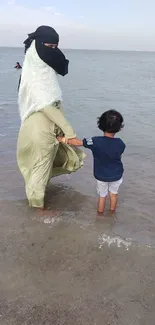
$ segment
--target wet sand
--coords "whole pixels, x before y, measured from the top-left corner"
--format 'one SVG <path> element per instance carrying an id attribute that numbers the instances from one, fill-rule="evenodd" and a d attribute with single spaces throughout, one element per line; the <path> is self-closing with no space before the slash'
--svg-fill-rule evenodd
<path id="1" fill-rule="evenodd" d="M 73 175 L 53 179 L 48 187 L 46 195 L 46 208 L 58 211 L 58 217 L 40 217 L 36 211 L 29 208 L 25 196 L 24 183 L 17 167 L 15 154 L 16 138 L 8 143 L 6 138 L 1 143 L 0 198 L 0 325 L 85 325 L 89 324 L 98 325 L 154 325 L 155 285 L 155 268 L 154 227 L 153 211 L 148 215 L 144 204 L 144 211 L 139 210 L 137 205 L 132 203 L 137 199 L 128 187 L 128 181 L 124 182 L 120 194 L 116 218 L 96 219 L 96 210 L 95 183 L 92 176 L 88 177 L 87 170 L 91 173 L 91 160 L 88 152 L 84 169 Z M 7 151 L 4 150 L 6 142 Z M 130 200 L 132 205 L 129 210 Z"/>
<path id="2" fill-rule="evenodd" d="M 47 208 L 59 206 L 59 217 L 54 218 L 49 216 L 39 217 L 35 210 L 28 208 L 26 199 L 12 200 L 1 200 L 0 219 L 0 293 L 0 325 L 6 325 L 71 325 L 104 325 L 154 325 L 155 287 L 155 248 L 141 245 L 131 239 L 122 238 L 113 233 L 117 219 L 109 218 L 102 220 L 96 220 L 96 199 L 87 195 L 82 194 L 60 183 L 48 187 L 46 198 Z M 12 179 L 18 186 L 23 185 L 21 180 L 14 171 Z M 70 201 L 68 201 L 68 193 L 70 193 Z"/>

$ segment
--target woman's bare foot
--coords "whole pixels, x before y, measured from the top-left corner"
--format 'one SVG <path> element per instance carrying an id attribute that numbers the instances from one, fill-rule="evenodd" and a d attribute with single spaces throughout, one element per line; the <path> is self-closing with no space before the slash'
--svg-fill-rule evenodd
<path id="1" fill-rule="evenodd" d="M 59 217 L 60 213 L 58 211 L 54 211 L 42 208 L 39 208 L 38 211 L 38 215 L 41 217 Z"/>

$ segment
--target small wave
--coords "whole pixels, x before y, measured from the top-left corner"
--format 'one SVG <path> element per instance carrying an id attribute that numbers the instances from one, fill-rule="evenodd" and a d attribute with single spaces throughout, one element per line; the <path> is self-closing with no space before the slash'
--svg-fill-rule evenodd
<path id="1" fill-rule="evenodd" d="M 5 132 L 4 134 L 0 134 L 0 137 L 6 137 L 7 135 Z"/>
<path id="2" fill-rule="evenodd" d="M 129 250 L 129 248 L 132 244 L 133 243 L 129 240 L 131 239 L 123 239 L 120 237 L 116 237 L 118 236 L 112 237 L 108 235 L 104 234 L 99 236 L 99 247 L 100 249 L 105 245 L 103 244 L 107 243 L 109 248 L 111 245 L 115 245 L 120 248 L 120 247 L 124 247 L 127 250 Z"/>
<path id="3" fill-rule="evenodd" d="M 46 217 L 46 215 L 43 219 L 42 217 L 42 220 L 44 223 L 45 224 L 51 225 L 49 226 L 52 227 L 59 223 L 61 220 L 61 218 L 55 217 Z"/>

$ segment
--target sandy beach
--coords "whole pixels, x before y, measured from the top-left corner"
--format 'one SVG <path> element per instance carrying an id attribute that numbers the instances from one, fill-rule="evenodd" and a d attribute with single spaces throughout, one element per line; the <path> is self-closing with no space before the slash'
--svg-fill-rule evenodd
<path id="1" fill-rule="evenodd" d="M 79 193 L 74 193 L 78 200 L 76 212 L 71 219 L 66 213 L 56 218 L 39 218 L 35 211 L 31 212 L 24 202 L 17 201 L 13 202 L 5 201 L 1 202 L 0 223 L 0 238 L 1 242 L 0 249 L 0 325 L 50 325 L 73 325 L 103 325 L 137 325 L 154 324 L 155 286 L 155 249 L 150 247 L 144 247 L 133 242 L 114 235 L 111 230 L 114 220 L 106 218 L 102 220 L 94 220 L 91 215 L 89 221 L 81 219 L 87 211 L 78 211 L 78 205 L 82 204 L 83 198 Z M 62 187 L 54 187 L 55 199 Z M 63 208 L 68 210 L 64 194 Z M 88 207 L 92 206 L 92 199 L 86 201 Z"/>

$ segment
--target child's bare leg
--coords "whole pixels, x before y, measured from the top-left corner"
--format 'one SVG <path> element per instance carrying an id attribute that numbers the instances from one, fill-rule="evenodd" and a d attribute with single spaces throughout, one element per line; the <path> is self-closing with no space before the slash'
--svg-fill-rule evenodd
<path id="1" fill-rule="evenodd" d="M 117 199 L 118 195 L 116 194 L 114 194 L 110 192 L 110 211 L 113 212 L 116 210 L 117 204 Z"/>
<path id="2" fill-rule="evenodd" d="M 105 208 L 106 198 L 107 197 L 100 197 L 98 201 L 98 213 L 103 213 Z"/>

